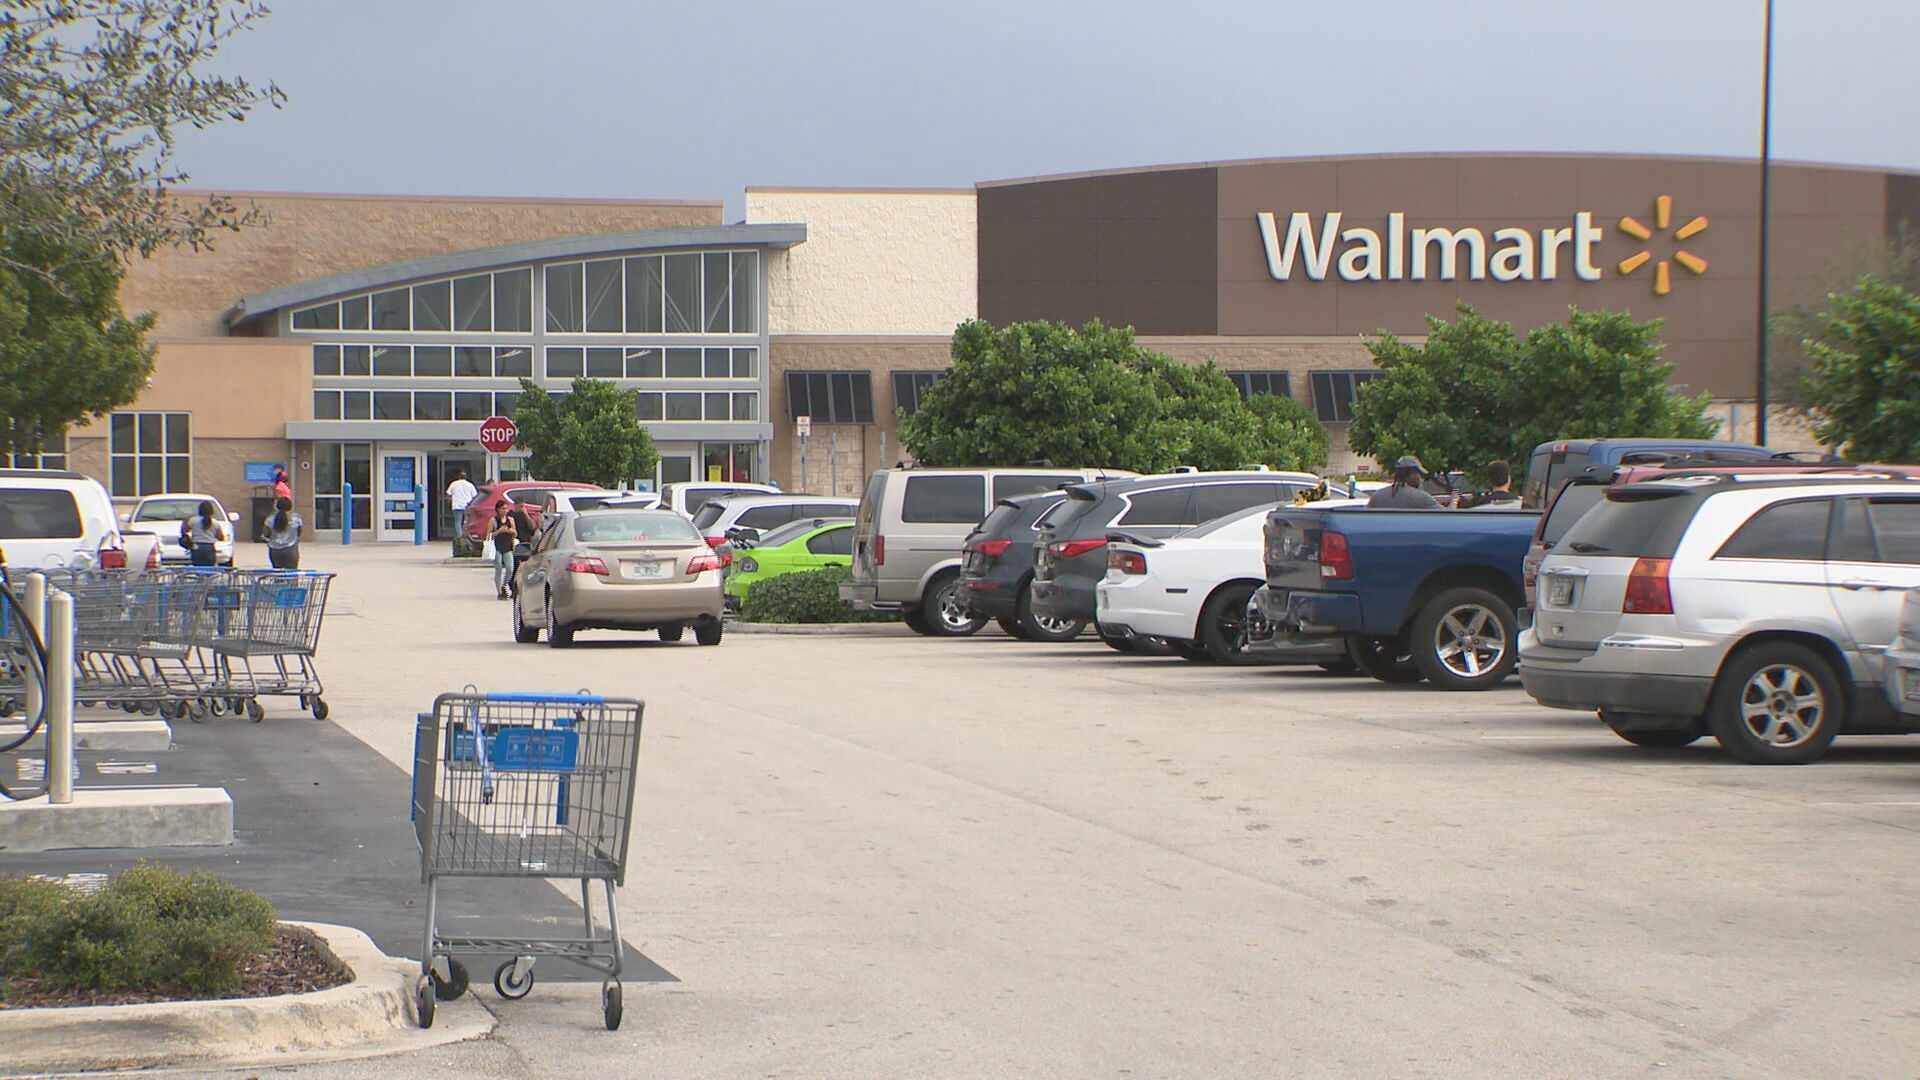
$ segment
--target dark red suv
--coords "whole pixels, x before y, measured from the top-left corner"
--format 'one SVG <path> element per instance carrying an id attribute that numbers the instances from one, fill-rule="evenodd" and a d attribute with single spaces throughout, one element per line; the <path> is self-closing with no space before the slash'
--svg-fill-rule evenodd
<path id="1" fill-rule="evenodd" d="M 525 511 L 537 528 L 542 510 L 541 503 L 549 492 L 562 489 L 598 490 L 598 486 L 590 483 L 520 480 L 499 482 L 480 488 L 478 496 L 467 507 L 463 525 L 467 536 L 477 542 L 484 542 L 489 530 L 489 523 L 494 514 L 496 505 L 505 500 L 516 504 Z"/>

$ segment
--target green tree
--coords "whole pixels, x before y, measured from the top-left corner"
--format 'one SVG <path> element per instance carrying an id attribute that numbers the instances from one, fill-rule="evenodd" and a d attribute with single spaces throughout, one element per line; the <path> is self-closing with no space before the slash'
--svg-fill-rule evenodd
<path id="1" fill-rule="evenodd" d="M 1180 464 L 1215 469 L 1258 463 L 1296 469 L 1307 464 L 1287 455 L 1289 444 L 1271 438 L 1268 426 L 1242 403 L 1232 383 L 1214 364 L 1187 365 L 1137 345 L 1129 328 L 1112 328 L 1095 321 L 1079 328 L 1043 321 L 1016 323 L 997 330 L 983 320 L 970 320 L 955 330 L 949 374 L 923 394 L 917 411 L 901 420 L 900 441 L 926 466 L 1015 465 L 1033 461 L 1157 472 Z"/>
<path id="2" fill-rule="evenodd" d="M 18 238 L 0 251 L 0 451 L 33 452 L 53 444 L 65 430 L 86 418 L 96 418 L 137 398 L 152 369 L 153 349 L 142 340 L 155 319 L 151 313 L 130 320 L 123 315 L 117 298 L 121 275 L 118 263 L 65 255 L 36 239 Z M 22 271 L 21 264 L 43 267 L 45 272 Z"/>
<path id="3" fill-rule="evenodd" d="M 523 378 L 515 415 L 520 444 L 528 449 L 530 473 L 545 479 L 584 482 L 610 487 L 653 474 L 658 458 L 649 431 L 636 419 L 637 390 L 620 390 L 607 381 L 576 377 L 568 394 L 550 394 L 529 379 Z"/>
<path id="4" fill-rule="evenodd" d="M 1430 333 L 1424 345 L 1414 346 L 1384 332 L 1367 346 L 1382 374 L 1357 391 L 1349 443 L 1355 450 L 1385 462 L 1414 453 L 1433 471 L 1458 469 L 1477 476 L 1493 458 L 1523 463 L 1535 445 L 1555 439 L 1593 437 L 1711 438 L 1718 425 L 1704 414 L 1709 396 L 1685 397 L 1666 385 L 1672 366 L 1661 361 L 1660 320 L 1636 323 L 1629 313 L 1571 311 L 1567 323 L 1544 326 L 1521 338 L 1510 323 L 1489 319 L 1462 303 L 1452 323 L 1429 316 Z"/>
<path id="5" fill-rule="evenodd" d="M 1866 274 L 1849 291 L 1830 293 L 1824 310 L 1818 313 L 1819 334 L 1801 342 L 1810 367 L 1800 387 L 1818 439 L 1824 444 L 1839 447 L 1847 456 L 1870 461 L 1901 462 L 1920 461 L 1920 294 L 1897 283 Z"/>
<path id="6" fill-rule="evenodd" d="M 1293 398 L 1267 394 L 1253 394 L 1244 405 L 1259 421 L 1263 453 L 1256 459 L 1280 469 L 1308 471 L 1323 467 L 1328 462 L 1330 442 L 1328 433 L 1310 407 Z"/>

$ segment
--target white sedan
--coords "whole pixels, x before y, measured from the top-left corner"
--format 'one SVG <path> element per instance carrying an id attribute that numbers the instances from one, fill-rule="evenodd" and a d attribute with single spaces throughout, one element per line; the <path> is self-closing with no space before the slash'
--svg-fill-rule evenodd
<path id="1" fill-rule="evenodd" d="M 161 561 L 167 563 L 188 563 L 191 555 L 179 542 L 180 523 L 197 513 L 201 502 L 212 502 L 218 515 L 226 521 L 228 538 L 215 544 L 215 562 L 222 566 L 233 566 L 235 557 L 235 534 L 240 515 L 227 512 L 217 499 L 209 495 L 190 493 L 166 493 L 143 496 L 123 519 L 134 529 L 154 532 L 159 535 Z"/>
<path id="2" fill-rule="evenodd" d="M 1263 526 L 1272 505 L 1259 505 L 1226 515 L 1164 540 L 1129 537 L 1122 531 L 1109 532 L 1107 576 L 1096 586 L 1096 621 L 1103 627 L 1122 627 L 1135 634 L 1170 638 L 1183 656 L 1234 664 L 1260 662 L 1244 650 L 1248 600 L 1265 581 Z M 1314 507 L 1356 505 L 1357 499 L 1319 501 Z M 1304 662 L 1321 662 L 1322 657 L 1302 656 Z"/>

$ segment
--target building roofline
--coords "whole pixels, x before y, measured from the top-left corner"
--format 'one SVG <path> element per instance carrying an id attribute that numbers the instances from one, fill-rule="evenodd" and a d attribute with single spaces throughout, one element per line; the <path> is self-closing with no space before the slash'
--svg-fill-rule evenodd
<path id="1" fill-rule="evenodd" d="M 870 187 L 848 186 L 778 186 L 750 185 L 745 188 L 746 194 L 826 194 L 871 195 L 900 194 L 915 195 L 973 195 L 976 189 L 971 187 Z"/>
<path id="2" fill-rule="evenodd" d="M 1050 182 L 1151 173 L 1266 165 L 1384 161 L 1517 159 L 1578 161 L 1585 160 L 1713 163 L 1758 166 L 1759 158 L 1705 155 L 1648 154 L 1615 152 L 1600 153 L 1503 151 L 1433 152 L 1319 155 L 1199 161 L 1039 175 L 977 182 L 975 190 Z M 1841 164 L 1774 158 L 1772 167 L 1792 167 L 1898 175 L 1920 176 L 1920 171 L 1885 166 Z"/>
<path id="3" fill-rule="evenodd" d="M 641 230 L 568 236 L 449 253 L 334 274 L 242 297 L 225 314 L 222 321 L 232 329 L 283 308 L 412 281 L 448 276 L 506 266 L 568 258 L 693 248 L 748 247 L 786 249 L 806 241 L 807 229 L 804 223 L 762 223 Z"/>
<path id="4" fill-rule="evenodd" d="M 171 189 L 170 195 L 199 198 L 218 196 L 240 199 L 263 198 L 317 201 L 360 201 L 495 204 L 588 205 L 635 207 L 690 207 L 719 208 L 724 206 L 724 200 L 662 199 L 629 199 L 602 197 L 493 196 L 359 193 L 198 188 Z"/>

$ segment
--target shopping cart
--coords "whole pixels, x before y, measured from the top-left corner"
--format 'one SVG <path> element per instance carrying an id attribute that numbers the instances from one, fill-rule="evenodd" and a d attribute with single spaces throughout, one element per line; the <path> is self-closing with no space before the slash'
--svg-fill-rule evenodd
<path id="1" fill-rule="evenodd" d="M 469 987 L 469 974 L 453 952 L 511 955 L 494 971 L 494 988 L 507 999 L 523 998 L 533 987 L 536 957 L 564 957 L 603 975 L 602 1006 L 606 1029 L 618 1029 L 622 1015 L 622 950 L 615 887 L 624 884 L 643 702 L 584 694 L 480 693 L 469 691 L 438 696 L 432 712 L 419 714 L 416 732 L 412 809 L 427 896 L 421 978 L 415 992 L 419 1025 L 431 1027 L 436 1000 L 454 1000 Z M 435 923 L 442 877 L 574 879 L 580 884 L 584 936 L 540 939 L 443 935 Z M 604 888 L 605 925 L 595 923 L 592 881 Z"/>
<path id="2" fill-rule="evenodd" d="M 261 696 L 292 696 L 317 719 L 326 719 L 330 710 L 323 697 L 324 685 L 312 660 L 317 650 L 332 573 L 312 571 L 270 570 L 266 571 L 229 571 L 211 582 L 202 597 L 202 617 L 195 622 L 195 645 L 211 652 L 216 670 L 216 697 L 257 722 L 265 716 Z"/>

